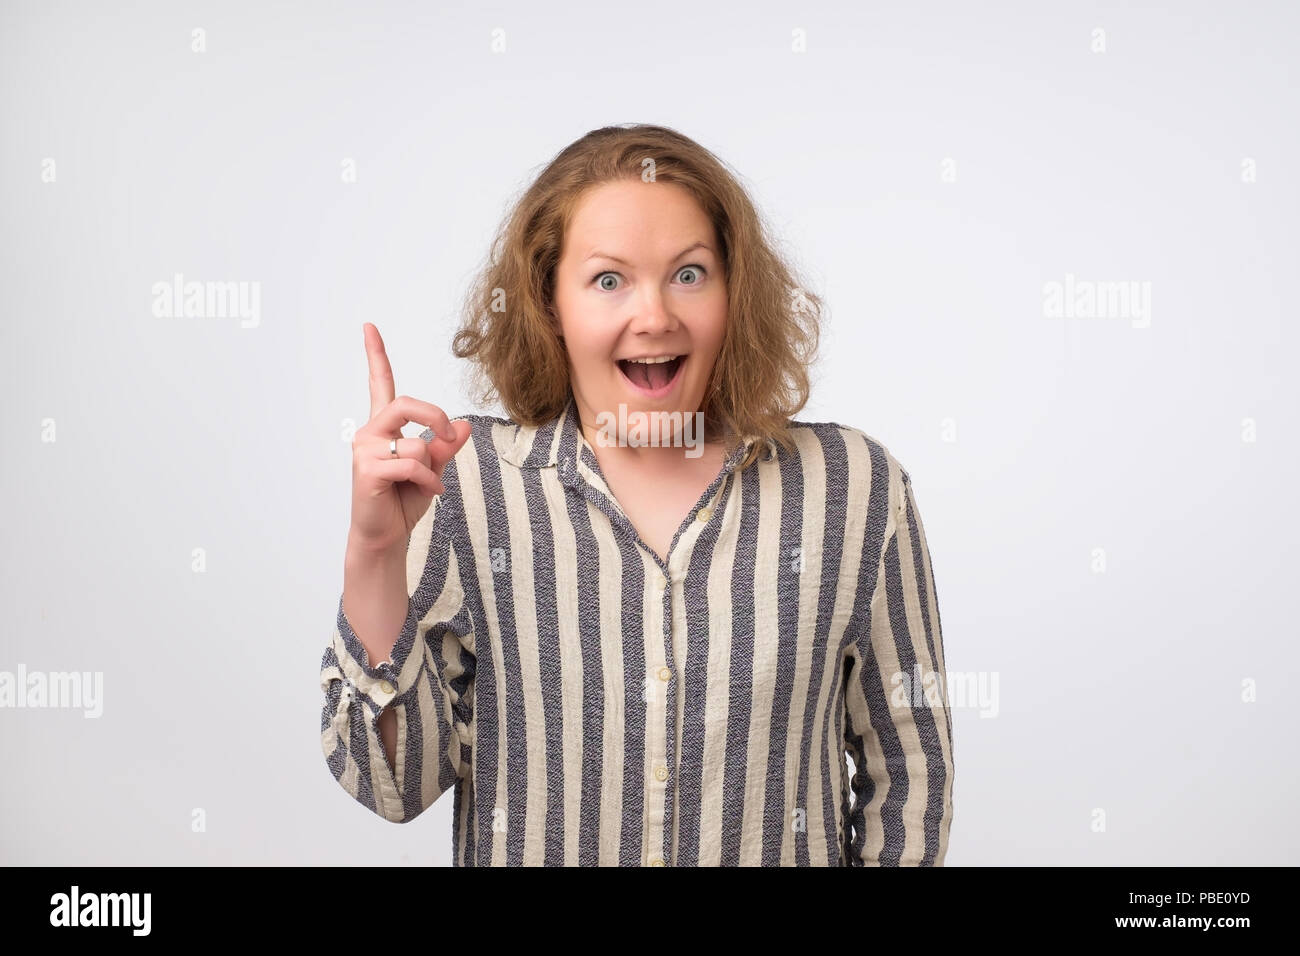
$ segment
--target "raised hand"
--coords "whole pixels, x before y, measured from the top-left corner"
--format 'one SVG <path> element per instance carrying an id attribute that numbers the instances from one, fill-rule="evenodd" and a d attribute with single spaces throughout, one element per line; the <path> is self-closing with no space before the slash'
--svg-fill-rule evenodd
<path id="1" fill-rule="evenodd" d="M 368 364 L 371 404 L 369 421 L 355 433 L 353 441 L 353 492 L 349 547 L 384 553 L 403 546 L 409 533 L 428 509 L 434 497 L 446 491 L 441 479 L 445 466 L 469 437 L 471 425 L 464 421 L 452 422 L 439 406 L 404 395 L 396 398 L 393 372 L 378 330 L 371 322 L 363 325 Z M 430 442 L 402 436 L 402 426 L 411 422 L 429 426 L 436 436 Z M 392 456 L 391 441 L 395 439 L 397 457 Z"/>

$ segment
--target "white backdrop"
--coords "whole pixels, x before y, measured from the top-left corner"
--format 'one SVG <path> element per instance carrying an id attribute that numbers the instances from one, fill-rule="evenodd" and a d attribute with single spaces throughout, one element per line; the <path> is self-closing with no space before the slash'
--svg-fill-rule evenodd
<path id="1" fill-rule="evenodd" d="M 689 134 L 735 167 L 829 312 L 813 400 L 798 418 L 852 424 L 884 442 L 912 474 L 932 553 L 949 670 L 997 681 L 995 701 L 954 710 L 954 813 L 947 864 L 1300 864 L 1294 706 L 1298 633 L 1284 596 L 1297 574 L 1296 301 L 1300 86 L 1295 77 L 1300 16 L 1294 3 L 966 3 L 534 4 L 498 4 L 30 3 L 0 3 L 0 271 L 4 528 L 0 673 L 79 671 L 103 676 L 97 718 L 75 707 L 0 707 L 0 864 L 394 864 L 450 861 L 451 796 L 400 828 L 366 811 L 333 782 L 320 751 L 318 670 L 340 594 L 351 481 L 347 424 L 369 414 L 361 322 L 374 320 L 386 339 L 399 389 L 459 414 L 476 411 L 449 348 L 461 295 L 509 201 L 560 148 L 596 126 L 656 122 Z M 158 314 L 155 286 L 177 276 L 257 289 L 256 311 L 203 318 Z"/>

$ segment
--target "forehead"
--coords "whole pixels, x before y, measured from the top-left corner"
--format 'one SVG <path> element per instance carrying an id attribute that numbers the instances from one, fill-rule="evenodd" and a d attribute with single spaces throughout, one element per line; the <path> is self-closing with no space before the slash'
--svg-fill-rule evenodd
<path id="1" fill-rule="evenodd" d="M 620 256 L 626 253 L 675 255 L 689 241 L 702 241 L 712 245 L 715 237 L 711 221 L 690 192 L 677 184 L 666 182 L 644 183 L 637 180 L 606 183 L 588 189 L 575 205 L 564 239 L 564 255 L 585 258 L 595 249 Z"/>

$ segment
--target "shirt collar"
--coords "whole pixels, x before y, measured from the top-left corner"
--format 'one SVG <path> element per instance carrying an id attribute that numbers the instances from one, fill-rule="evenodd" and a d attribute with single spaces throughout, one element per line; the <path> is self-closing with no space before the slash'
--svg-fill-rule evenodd
<path id="1" fill-rule="evenodd" d="M 534 469 L 557 467 L 567 484 L 581 471 L 598 471 L 593 450 L 580 429 L 580 419 L 575 399 L 571 396 L 560 415 L 548 422 L 535 426 L 516 424 L 512 434 L 499 450 L 500 457 L 521 468 Z M 747 453 L 753 445 L 760 442 L 766 445 L 766 452 L 759 460 L 770 460 L 778 455 L 777 443 L 772 439 L 748 435 L 730 454 L 724 465 L 723 472 L 730 472 Z"/>

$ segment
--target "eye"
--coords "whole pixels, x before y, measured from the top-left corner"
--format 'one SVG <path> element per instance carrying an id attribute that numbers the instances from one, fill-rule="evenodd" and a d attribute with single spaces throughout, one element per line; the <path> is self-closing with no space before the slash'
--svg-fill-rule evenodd
<path id="1" fill-rule="evenodd" d="M 684 272 L 696 272 L 701 273 L 700 277 L 685 284 L 692 285 L 699 284 L 703 277 L 707 272 L 704 267 L 697 264 L 692 264 L 682 268 L 678 273 L 679 277 Z"/>
<path id="2" fill-rule="evenodd" d="M 593 283 L 600 281 L 600 287 L 606 291 L 613 291 L 615 287 L 611 287 L 603 281 L 602 277 L 609 276 L 618 276 L 618 273 L 609 271 L 599 273 L 592 278 Z"/>

